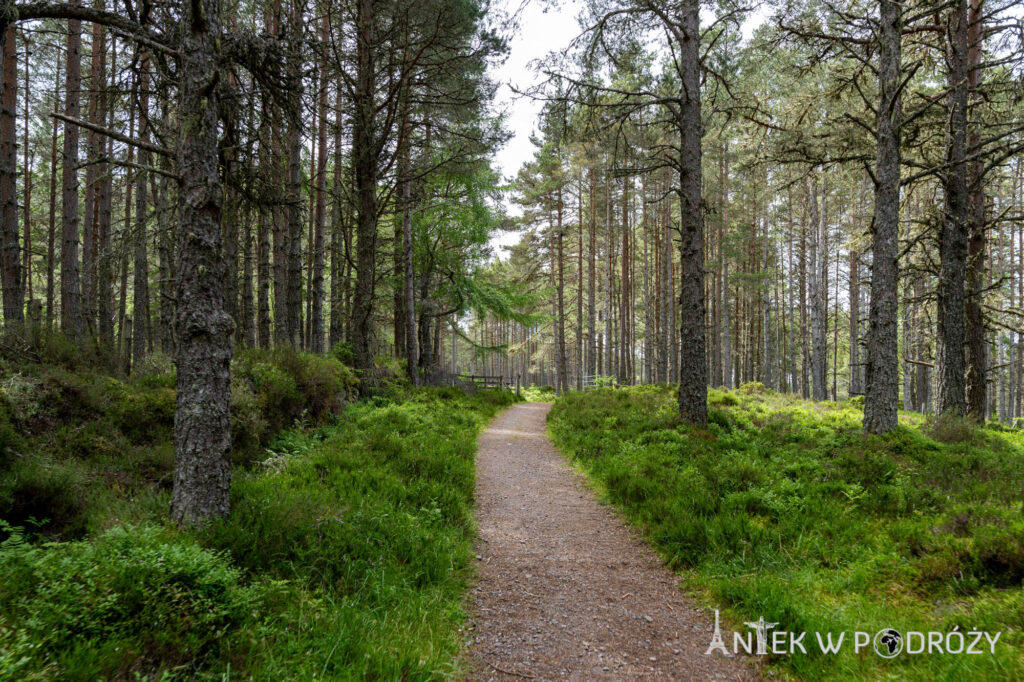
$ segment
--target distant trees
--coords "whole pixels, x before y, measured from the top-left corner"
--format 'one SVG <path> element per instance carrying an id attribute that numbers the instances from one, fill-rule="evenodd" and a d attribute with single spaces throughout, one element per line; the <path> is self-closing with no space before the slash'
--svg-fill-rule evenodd
<path id="1" fill-rule="evenodd" d="M 686 407 L 705 403 L 689 390 L 696 355 L 710 384 L 729 386 L 754 381 L 821 400 L 864 395 L 866 433 L 884 433 L 896 427 L 901 400 L 904 408 L 1011 420 L 1023 415 L 1019 305 L 1024 277 L 1020 229 L 1024 112 L 1012 94 L 1024 51 L 1011 35 L 1021 27 L 1008 2 L 966 2 L 940 7 L 882 1 L 856 10 L 802 2 L 787 3 L 744 44 L 735 27 L 743 7 L 722 7 L 702 35 L 695 62 L 683 58 L 685 2 L 666 14 L 667 4 L 622 2 L 591 2 L 576 47 L 542 66 L 551 81 L 539 96 L 570 105 L 563 168 L 584 168 L 579 221 L 570 222 L 567 243 L 579 252 L 566 259 L 565 294 L 586 303 L 582 310 L 550 311 L 551 326 L 522 330 L 529 361 L 516 366 L 534 381 L 558 384 L 558 325 L 579 324 L 581 341 L 568 340 L 569 381 L 605 374 L 619 382 L 681 380 L 681 416 L 699 423 L 700 416 Z M 680 171 L 693 131 L 700 131 L 700 252 L 693 257 L 688 200 L 667 195 L 663 168 Z M 700 124 L 679 127 L 686 63 L 701 73 Z M 513 249 L 509 269 L 525 277 L 526 253 Z M 685 264 L 688 253 L 700 272 Z"/>
<path id="2" fill-rule="evenodd" d="M 413 379 L 440 367 L 441 332 L 472 305 L 507 307 L 498 288 L 482 296 L 475 278 L 496 223 L 487 195 L 487 157 L 504 133 L 485 111 L 494 87 L 486 78 L 486 61 L 505 48 L 479 3 L 442 0 L 420 3 L 364 1 L 347 5 L 299 0 L 272 0 L 229 6 L 210 0 L 181 4 L 124 3 L 114 10 L 97 0 L 88 6 L 78 3 L 9 3 L 0 29 L 5 41 L 4 117 L 0 117 L 0 243 L 5 329 L 19 334 L 26 307 L 25 289 L 36 276 L 46 276 L 45 318 L 59 317 L 62 334 L 116 371 L 129 372 L 157 349 L 173 354 L 178 370 L 175 489 L 171 514 L 182 523 L 200 523 L 227 510 L 230 469 L 229 368 L 233 343 L 294 346 L 322 352 L 331 344 L 350 343 L 358 366 L 372 382 L 376 356 L 402 348 L 425 349 L 406 357 Z M 52 205 L 46 254 L 27 248 L 40 213 L 27 205 L 21 226 L 16 179 L 46 173 L 34 206 Z M 29 144 L 53 146 L 48 166 L 17 163 L 15 135 L 22 125 Z M 390 310 L 380 289 L 387 262 L 401 263 L 402 310 Z M 18 28 L 35 38 L 37 50 L 22 64 L 13 52 Z M 24 92 L 26 116 L 15 117 L 16 87 L 22 70 L 38 87 Z M 403 315 L 402 338 L 387 339 L 382 321 L 390 314 Z M 471 219 L 438 211 L 434 204 L 452 201 L 477 214 Z M 388 216 L 400 216 L 401 239 L 393 241 L 380 230 Z M 58 169 L 62 193 L 54 199 Z M 471 233 L 450 227 L 456 220 Z"/>

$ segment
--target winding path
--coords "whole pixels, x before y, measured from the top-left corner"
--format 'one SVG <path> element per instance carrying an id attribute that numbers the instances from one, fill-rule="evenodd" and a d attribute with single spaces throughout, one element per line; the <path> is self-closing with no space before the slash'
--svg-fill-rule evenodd
<path id="1" fill-rule="evenodd" d="M 653 552 L 608 508 L 599 503 L 581 475 L 571 469 L 546 437 L 545 422 L 551 404 L 522 403 L 501 414 L 480 437 L 477 461 L 478 579 L 474 594 L 471 657 L 473 680 L 558 679 L 594 680 L 598 679 L 755 680 L 756 676 L 744 661 L 705 654 L 713 629 L 713 615 L 692 606 L 678 588 L 678 581 Z"/>

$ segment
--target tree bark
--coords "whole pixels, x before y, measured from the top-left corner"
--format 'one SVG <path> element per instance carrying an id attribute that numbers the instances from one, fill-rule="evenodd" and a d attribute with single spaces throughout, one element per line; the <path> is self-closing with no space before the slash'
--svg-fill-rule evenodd
<path id="1" fill-rule="evenodd" d="M 557 222 L 556 227 L 557 261 L 557 316 L 556 323 L 558 328 L 556 352 L 558 353 L 558 361 L 557 366 L 559 391 L 563 394 L 568 391 L 567 358 L 565 338 L 565 313 L 564 290 L 565 286 L 564 269 L 564 243 L 563 220 L 564 211 L 563 190 L 561 184 L 557 191 Z"/>
<path id="2" fill-rule="evenodd" d="M 57 173 L 58 157 L 57 153 L 58 123 L 57 119 L 50 117 L 51 131 L 51 142 L 49 164 L 49 195 L 47 249 L 46 300 L 46 325 L 48 333 L 54 330 L 56 250 L 56 215 Z M 56 101 L 60 100 L 61 62 L 58 56 L 56 68 L 54 91 Z"/>
<path id="3" fill-rule="evenodd" d="M 285 323 L 287 343 L 295 348 L 302 348 L 302 250 L 303 214 L 301 198 L 302 143 L 301 88 L 295 87 L 291 94 L 292 100 L 287 132 L 287 174 L 285 191 L 287 220 L 286 245 L 286 319 L 281 321 Z M 289 58 L 289 69 L 296 79 L 302 68 L 298 46 L 291 46 Z M 301 33 L 301 18 L 293 15 L 299 10 L 293 9 L 292 30 L 294 38 L 298 40 Z M 298 8 L 299 2 L 293 0 L 293 7 Z"/>
<path id="4" fill-rule="evenodd" d="M 967 412 L 975 421 L 984 422 L 986 416 L 988 372 L 988 348 L 983 310 L 983 295 L 985 275 L 986 230 L 985 215 L 985 199 L 982 174 L 983 164 L 981 158 L 971 161 L 968 170 L 969 191 L 968 208 L 968 240 L 965 311 Z M 979 92 L 983 41 L 983 0 L 970 0 L 969 14 L 967 75 L 969 100 L 978 101 L 981 96 Z M 967 145 L 971 149 L 979 145 L 981 137 L 978 125 L 972 125 L 968 134 Z"/>
<path id="5" fill-rule="evenodd" d="M 899 196 L 900 188 L 900 151 L 902 114 L 900 85 L 903 74 L 901 41 L 902 27 L 902 5 L 892 0 L 880 0 L 880 88 L 877 127 L 877 149 L 874 218 L 872 224 L 872 272 L 867 340 L 866 386 L 863 430 L 867 433 L 884 433 L 897 427 L 898 393 L 897 323 Z"/>
<path id="6" fill-rule="evenodd" d="M 0 235 L 0 251 L 2 255 L 2 265 L 0 271 L 2 275 L 4 326 L 6 331 L 20 332 L 24 322 L 24 299 L 19 238 L 17 180 L 17 131 L 15 117 L 17 102 L 17 55 L 16 44 L 17 30 L 12 24 L 8 27 L 0 23 L 0 37 L 3 43 L 2 53 L 3 57 L 2 110 L 0 117 L 0 202 L 2 208 Z"/>
<path id="7" fill-rule="evenodd" d="M 861 384 L 859 336 L 860 310 L 860 261 L 856 248 L 851 248 L 848 255 L 849 259 L 849 364 L 849 396 L 862 395 L 863 391 Z"/>
<path id="8" fill-rule="evenodd" d="M 222 258 L 220 224 L 223 199 L 218 164 L 219 90 L 217 86 L 220 45 L 219 0 L 196 0 L 186 5 L 183 33 L 180 94 L 181 132 L 178 166 L 181 179 L 179 241 L 179 277 L 177 322 L 177 405 L 175 419 L 175 463 L 171 516 L 182 525 L 200 525 L 229 511 L 231 425 L 230 420 L 230 365 L 233 322 L 225 310 L 223 295 L 224 266 Z"/>
<path id="9" fill-rule="evenodd" d="M 597 182 L 595 170 L 592 166 L 589 170 L 589 220 L 588 249 L 589 253 L 587 274 L 588 280 L 587 309 L 588 348 L 586 366 L 587 374 L 593 377 L 599 372 L 598 364 L 596 290 L 596 262 L 597 258 L 596 223 L 596 190 Z"/>
<path id="10" fill-rule="evenodd" d="M 64 130 L 62 207 L 63 221 L 61 260 L 61 314 L 62 328 L 68 337 L 76 341 L 80 339 L 83 331 L 78 247 L 79 243 L 78 161 L 79 143 L 79 131 L 76 125 L 66 125 Z M 81 77 L 81 20 L 71 19 L 68 24 L 64 115 L 75 120 L 80 117 Z"/>
<path id="11" fill-rule="evenodd" d="M 312 268 L 313 266 L 312 283 L 309 294 L 312 301 L 309 323 L 310 330 L 309 349 L 315 353 L 322 353 L 324 349 L 324 327 L 323 323 L 324 291 L 324 253 L 327 191 L 326 184 L 327 160 L 327 123 L 328 93 L 325 60 L 321 65 L 322 74 L 318 99 L 318 149 L 316 173 L 317 177 L 317 194 L 314 239 L 310 247 L 313 251 Z M 322 19 L 321 38 L 326 44 L 330 32 L 329 18 L 326 13 Z"/>
<path id="12" fill-rule="evenodd" d="M 827 217 L 825 213 L 825 187 L 821 187 L 821 207 L 819 211 L 818 200 L 819 185 L 817 175 L 812 182 L 810 192 L 810 219 L 812 230 L 810 261 L 811 268 L 810 287 L 811 321 L 811 370 L 812 398 L 817 401 L 826 400 L 826 301 L 826 279 L 823 275 L 827 268 L 822 266 L 828 262 L 824 241 L 827 228 Z"/>
<path id="13" fill-rule="evenodd" d="M 150 164 L 150 154 L 147 149 L 139 148 L 139 167 L 135 172 L 135 203 L 134 265 L 133 318 L 134 330 L 132 356 L 136 366 L 144 360 L 147 352 L 147 338 L 149 311 L 148 261 L 147 254 L 147 168 Z M 142 52 L 140 56 L 138 88 L 139 96 L 139 117 L 138 136 L 143 141 L 149 141 L 149 94 L 148 53 Z M 232 278 L 235 274 L 231 272 L 227 275 Z"/>
<path id="14" fill-rule="evenodd" d="M 357 66 L 354 108 L 352 153 L 357 206 L 356 245 L 356 277 L 352 316 L 352 339 L 357 370 L 371 370 L 374 363 L 371 345 L 373 304 L 375 296 L 377 223 L 377 164 L 374 152 L 374 120 L 376 115 L 374 97 L 375 78 L 374 41 L 374 16 L 375 8 L 373 0 L 356 0 L 356 38 Z"/>
<path id="15" fill-rule="evenodd" d="M 678 400 L 680 416 L 689 423 L 703 425 L 707 423 L 707 388 L 703 246 L 703 220 L 701 202 L 701 141 L 702 131 L 700 83 L 700 4 L 694 0 L 687 0 L 682 9 L 681 25 L 683 33 L 680 48 L 682 94 L 676 123 L 680 132 L 679 196 L 681 201 L 680 242 L 680 333 L 681 346 Z"/>
<path id="16" fill-rule="evenodd" d="M 948 123 L 946 159 L 947 168 L 943 178 L 945 202 L 939 240 L 940 269 L 937 296 L 937 357 L 936 413 L 964 414 L 966 410 L 965 323 L 965 280 L 967 253 L 969 205 L 968 172 L 966 152 L 968 83 L 968 41 L 967 0 L 954 0 L 949 13 L 947 55 Z"/>

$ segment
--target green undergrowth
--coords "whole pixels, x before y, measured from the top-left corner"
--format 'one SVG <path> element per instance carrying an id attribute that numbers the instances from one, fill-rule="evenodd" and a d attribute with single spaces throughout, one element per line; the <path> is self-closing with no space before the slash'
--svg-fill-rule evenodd
<path id="1" fill-rule="evenodd" d="M 557 395 L 555 386 L 545 385 L 535 385 L 522 388 L 521 391 L 523 399 L 527 402 L 555 402 Z"/>
<path id="2" fill-rule="evenodd" d="M 81 368 L 21 364 L 0 366 L 0 680 L 99 679 L 428 679 L 458 673 L 463 599 L 471 553 L 475 435 L 513 395 L 487 391 L 471 397 L 456 389 L 407 389 L 394 382 L 385 394 L 355 402 L 353 372 L 336 359 L 291 352 L 246 351 L 232 365 L 233 460 L 232 514 L 198 531 L 181 530 L 167 521 L 173 460 L 174 371 L 159 355 L 124 382 Z"/>
<path id="3" fill-rule="evenodd" d="M 754 383 L 735 391 L 709 391 L 710 424 L 705 430 L 680 424 L 674 391 L 663 386 L 572 393 L 556 402 L 548 421 L 555 443 L 597 482 L 606 496 L 643 530 L 671 567 L 685 575 L 688 585 L 745 632 L 743 623 L 763 617 L 785 631 L 814 633 L 871 632 L 890 626 L 902 632 L 1002 631 L 994 654 L 962 655 L 936 652 L 882 659 L 869 646 L 856 655 L 848 643 L 840 655 L 822 654 L 814 644 L 805 655 L 769 655 L 766 662 L 775 674 L 805 679 L 1024 680 L 1024 433 L 977 427 L 958 419 L 927 421 L 918 415 L 901 414 L 898 431 L 883 437 L 861 435 L 861 410 L 856 403 L 815 403 L 773 393 Z"/>

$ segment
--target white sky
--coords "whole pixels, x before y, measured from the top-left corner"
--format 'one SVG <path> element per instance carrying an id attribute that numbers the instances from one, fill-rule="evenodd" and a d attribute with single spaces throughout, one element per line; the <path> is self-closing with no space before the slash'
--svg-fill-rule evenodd
<path id="1" fill-rule="evenodd" d="M 510 85 L 522 91 L 540 82 L 540 76 L 530 68 L 531 61 L 545 57 L 550 52 L 564 49 L 581 32 L 576 19 L 582 7 L 580 0 L 564 0 L 546 12 L 538 0 L 495 0 L 497 8 L 511 15 L 521 8 L 519 15 L 519 29 L 510 41 L 508 59 L 501 67 L 493 70 L 492 75 L 500 84 L 496 103 L 499 109 L 508 112 L 507 126 L 514 136 L 495 157 L 495 167 L 507 178 L 514 177 L 522 165 L 533 157 L 534 148 L 529 139 L 542 108 L 541 103 L 524 96 L 517 96 Z"/>

